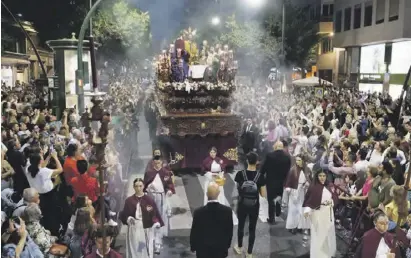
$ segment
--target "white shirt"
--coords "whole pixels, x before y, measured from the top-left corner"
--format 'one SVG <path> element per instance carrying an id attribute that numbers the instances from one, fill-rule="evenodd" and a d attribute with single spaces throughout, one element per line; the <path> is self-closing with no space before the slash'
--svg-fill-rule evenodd
<path id="1" fill-rule="evenodd" d="M 164 187 L 161 179 L 159 173 L 157 173 L 152 183 L 151 184 L 152 187 L 148 189 L 151 192 L 160 193 L 164 193 Z"/>
<path id="2" fill-rule="evenodd" d="M 30 187 L 34 188 L 41 194 L 47 193 L 53 190 L 54 186 L 52 181 L 51 180 L 53 172 L 53 170 L 48 168 L 40 168 L 39 171 L 35 177 L 33 178 L 28 170 L 29 167 L 26 168 L 26 173 L 27 179 L 30 185 Z"/>
<path id="3" fill-rule="evenodd" d="M 366 172 L 369 165 L 369 162 L 366 160 L 361 160 L 357 162 L 356 162 L 353 167 L 357 174 L 359 173 L 357 172 L 361 172 L 360 171 L 365 173 Z"/>
<path id="4" fill-rule="evenodd" d="M 336 128 L 334 128 L 330 136 L 330 144 L 333 140 L 334 143 L 338 143 L 340 140 L 340 130 Z"/>
<path id="5" fill-rule="evenodd" d="M 382 154 L 374 150 L 373 152 L 372 150 L 369 160 L 370 165 L 377 166 L 381 165 L 384 159 L 384 158 Z"/>
<path id="6" fill-rule="evenodd" d="M 211 171 L 209 172 L 221 172 L 221 168 L 220 164 L 218 164 L 214 159 L 211 165 L 211 169 L 210 169 Z"/>
<path id="7" fill-rule="evenodd" d="M 302 152 L 303 148 L 307 148 L 308 144 L 308 140 L 307 136 L 303 135 L 299 135 L 294 138 L 297 140 L 296 148 L 295 146 L 294 152 L 294 156 L 298 155 Z"/>
<path id="8" fill-rule="evenodd" d="M 376 258 L 386 258 L 388 253 L 392 252 L 391 251 L 389 247 L 385 242 L 385 239 L 382 237 L 378 246 L 376 254 Z"/>

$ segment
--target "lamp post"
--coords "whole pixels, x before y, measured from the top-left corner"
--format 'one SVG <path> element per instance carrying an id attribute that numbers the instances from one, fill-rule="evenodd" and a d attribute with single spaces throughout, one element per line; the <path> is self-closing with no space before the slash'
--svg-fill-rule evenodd
<path id="1" fill-rule="evenodd" d="M 76 73 L 76 90 L 78 97 L 79 113 L 83 113 L 82 120 L 90 136 L 89 139 L 89 143 L 93 145 L 97 161 L 98 167 L 100 190 L 101 220 L 103 231 L 103 257 L 106 257 L 105 253 L 106 243 L 106 234 L 104 222 L 105 218 L 104 202 L 105 182 L 104 177 L 106 161 L 105 160 L 105 148 L 107 144 L 108 129 L 108 125 L 111 119 L 110 114 L 104 111 L 102 106 L 104 93 L 98 92 L 96 64 L 95 59 L 95 46 L 93 37 L 90 37 L 90 53 L 91 69 L 93 85 L 93 92 L 91 93 L 93 106 L 89 112 L 84 112 L 84 95 L 83 82 L 84 78 L 83 71 L 83 42 L 87 26 L 90 25 L 90 34 L 91 32 L 91 17 L 99 5 L 104 0 L 98 0 L 90 9 L 85 18 L 81 27 L 78 40 L 78 47 L 77 51 L 78 57 L 78 67 Z M 92 126 L 93 121 L 96 125 L 100 123 L 100 128 L 93 133 Z"/>
<path id="2" fill-rule="evenodd" d="M 81 27 L 78 39 L 78 44 L 77 53 L 78 57 L 77 64 L 78 62 L 78 67 L 76 71 L 76 93 L 78 97 L 78 109 L 79 113 L 83 113 L 85 111 L 84 108 L 84 91 L 83 86 L 84 82 L 83 65 L 83 43 L 85 35 L 86 30 L 89 25 L 89 23 L 93 14 L 96 10 L 99 5 L 103 0 L 98 0 L 90 9 L 85 18 Z"/>

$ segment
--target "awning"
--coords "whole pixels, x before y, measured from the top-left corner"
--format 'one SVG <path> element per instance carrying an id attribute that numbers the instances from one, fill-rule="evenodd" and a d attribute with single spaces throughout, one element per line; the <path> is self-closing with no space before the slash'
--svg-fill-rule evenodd
<path id="1" fill-rule="evenodd" d="M 4 65 L 29 65 L 30 63 L 30 61 L 24 59 L 12 58 L 5 57 L 1 57 L 1 64 Z"/>
<path id="2" fill-rule="evenodd" d="M 315 77 L 311 77 L 297 80 L 292 81 L 292 84 L 296 86 L 304 87 L 308 87 L 320 85 L 330 86 L 334 85 L 331 82 L 324 80 L 314 76 Z M 321 85 L 320 83 L 321 81 Z"/>

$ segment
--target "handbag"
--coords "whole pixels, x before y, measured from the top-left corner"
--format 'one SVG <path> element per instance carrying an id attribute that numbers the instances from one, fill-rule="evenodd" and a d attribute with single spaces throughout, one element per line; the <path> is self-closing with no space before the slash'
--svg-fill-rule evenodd
<path id="1" fill-rule="evenodd" d="M 49 254 L 53 255 L 57 257 L 69 257 L 70 255 L 70 251 L 66 245 L 56 244 L 56 243 L 52 245 L 49 250 Z"/>

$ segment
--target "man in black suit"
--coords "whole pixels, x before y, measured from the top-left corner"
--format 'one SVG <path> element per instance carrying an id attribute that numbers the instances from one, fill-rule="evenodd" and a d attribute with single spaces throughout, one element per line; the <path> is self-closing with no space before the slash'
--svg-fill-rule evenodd
<path id="1" fill-rule="evenodd" d="M 231 208 L 221 204 L 217 200 L 219 193 L 220 195 L 219 186 L 213 182 L 208 187 L 207 192 L 208 200 L 208 204 L 195 210 L 193 215 L 193 219 L 190 237 L 190 241 L 191 251 L 196 252 L 197 258 L 224 258 L 228 256 L 228 249 L 230 248 L 233 234 L 233 223 L 232 210 Z"/>
<path id="2" fill-rule="evenodd" d="M 269 217 L 267 220 L 268 223 L 275 224 L 275 217 L 281 215 L 281 199 L 283 195 L 284 185 L 289 171 L 291 167 L 291 158 L 289 154 L 284 151 L 284 143 L 278 140 L 274 145 L 274 151 L 267 154 L 266 158 L 260 170 L 266 177 L 267 200 L 269 205 L 269 209 L 268 213 Z"/>
<path id="3" fill-rule="evenodd" d="M 241 136 L 242 142 L 242 147 L 244 154 L 245 155 L 246 155 L 251 151 L 256 151 L 258 145 L 258 141 L 259 131 L 258 127 L 254 125 L 252 119 L 248 117 L 247 121 L 246 125 L 245 125 Z"/>

